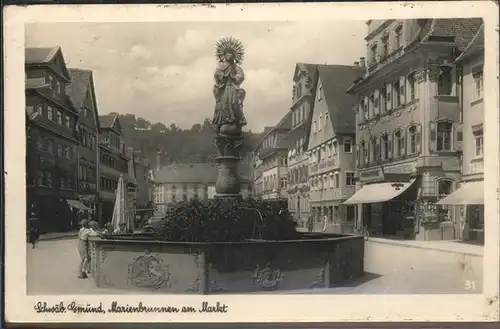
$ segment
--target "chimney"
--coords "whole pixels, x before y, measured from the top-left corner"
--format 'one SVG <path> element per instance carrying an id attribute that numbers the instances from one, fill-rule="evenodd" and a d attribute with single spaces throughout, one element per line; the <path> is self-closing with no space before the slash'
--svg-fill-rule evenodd
<path id="1" fill-rule="evenodd" d="M 359 67 L 359 62 L 354 62 L 354 66 L 357 67 Z"/>
<path id="2" fill-rule="evenodd" d="M 161 167 L 161 151 L 157 151 L 156 160 L 156 171 L 159 171 Z"/>
<path id="3" fill-rule="evenodd" d="M 364 68 L 366 66 L 365 57 L 360 57 L 360 63 L 359 61 L 360 67 L 362 67 Z"/>

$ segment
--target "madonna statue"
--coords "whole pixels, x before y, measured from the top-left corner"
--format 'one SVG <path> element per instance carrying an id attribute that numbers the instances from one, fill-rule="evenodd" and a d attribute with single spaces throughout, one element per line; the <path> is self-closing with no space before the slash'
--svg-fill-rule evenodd
<path id="1" fill-rule="evenodd" d="M 216 56 L 219 63 L 214 75 L 215 83 L 213 91 L 216 102 L 214 116 L 212 122 L 215 130 L 218 135 L 241 135 L 241 127 L 247 124 L 246 120 L 243 113 L 243 102 L 246 94 L 244 89 L 240 88 L 240 86 L 244 80 L 244 73 L 242 68 L 238 65 L 242 63 L 244 55 L 244 49 L 242 43 L 238 40 L 231 37 L 219 39 L 216 45 Z"/>

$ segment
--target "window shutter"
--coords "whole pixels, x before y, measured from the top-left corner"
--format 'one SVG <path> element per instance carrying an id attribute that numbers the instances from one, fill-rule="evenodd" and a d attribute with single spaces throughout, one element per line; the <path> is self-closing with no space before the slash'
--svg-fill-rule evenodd
<path id="1" fill-rule="evenodd" d="M 454 123 L 453 125 L 454 137 L 453 135 L 454 141 L 454 147 L 455 151 L 462 151 L 463 147 L 463 131 L 462 124 L 460 123 Z"/>
<path id="2" fill-rule="evenodd" d="M 390 160 L 391 159 L 393 158 L 393 153 L 392 155 L 393 150 L 392 148 L 392 144 L 394 133 L 390 133 L 387 137 L 387 147 L 388 151 L 387 154 Z"/>
<path id="3" fill-rule="evenodd" d="M 421 133 L 421 124 L 418 124 L 416 127 L 416 137 L 415 135 L 416 143 L 416 150 L 417 154 L 421 152 L 421 146 L 422 142 Z"/>
<path id="4" fill-rule="evenodd" d="M 437 148 L 437 133 L 436 128 L 437 130 L 436 122 L 434 121 L 430 121 L 429 124 L 429 149 L 431 152 L 435 152 Z"/>

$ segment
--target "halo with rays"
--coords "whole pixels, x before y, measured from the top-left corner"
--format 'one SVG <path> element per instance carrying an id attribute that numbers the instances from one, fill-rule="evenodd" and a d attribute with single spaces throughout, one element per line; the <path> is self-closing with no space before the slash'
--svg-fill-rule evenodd
<path id="1" fill-rule="evenodd" d="M 242 43 L 238 39 L 231 37 L 225 37 L 216 42 L 216 56 L 219 61 L 223 61 L 225 54 L 230 53 L 233 55 L 234 63 L 239 64 L 243 62 L 244 56 L 244 48 Z"/>

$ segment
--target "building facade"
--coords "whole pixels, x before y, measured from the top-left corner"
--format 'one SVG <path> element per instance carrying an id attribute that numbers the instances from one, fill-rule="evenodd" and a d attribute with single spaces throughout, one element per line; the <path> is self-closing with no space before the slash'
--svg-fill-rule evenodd
<path id="1" fill-rule="evenodd" d="M 80 201 L 87 207 L 92 210 L 89 217 L 94 220 L 98 220 L 97 214 L 98 192 L 99 187 L 98 182 L 99 173 L 98 142 L 99 130 L 98 111 L 95 93 L 92 71 L 88 70 L 70 68 L 68 71 L 71 78 L 71 83 L 67 85 L 66 91 L 79 113 L 77 128 L 77 136 L 79 141 L 77 162 L 78 168 L 78 179 L 77 190 Z"/>
<path id="2" fill-rule="evenodd" d="M 454 207 L 458 215 L 456 227 L 459 239 L 484 243 L 484 154 L 483 150 L 484 140 L 484 131 L 483 126 L 484 122 L 483 87 L 484 45 L 484 24 L 466 49 L 456 60 L 459 75 L 462 79 L 461 105 L 463 112 L 463 143 L 462 178 L 459 189 L 446 198 L 442 199 L 437 203 Z"/>
<path id="3" fill-rule="evenodd" d="M 312 114 L 314 104 L 317 81 L 317 68 L 315 64 L 297 63 L 295 69 L 293 78 L 294 84 L 292 96 L 292 105 L 290 109 L 292 122 L 290 131 L 287 136 L 289 148 L 288 157 L 288 210 L 293 217 L 300 222 L 304 223 L 310 215 L 309 198 L 309 193 L 310 189 L 308 177 L 309 156 L 306 153 L 308 145 Z"/>
<path id="4" fill-rule="evenodd" d="M 476 34 L 481 24 L 481 19 L 414 19 L 410 20 L 392 20 L 368 21 L 366 74 L 349 88 L 348 92 L 358 97 L 356 121 L 358 182 L 355 195 L 344 203 L 357 205 L 358 225 L 366 225 L 372 234 L 423 240 L 447 240 L 456 238 L 454 210 L 447 206 L 435 204 L 439 199 L 452 193 L 459 185 L 461 173 L 461 155 L 463 144 L 462 115 L 459 99 L 461 87 L 454 61 Z"/>
<path id="5" fill-rule="evenodd" d="M 99 222 L 103 224 L 111 221 L 113 213 L 119 177 L 122 176 L 128 187 L 133 183 L 129 175 L 129 164 L 130 158 L 126 156 L 127 150 L 124 143 L 122 129 L 117 115 L 105 115 L 99 117 L 100 130 L 99 139 L 100 178 L 99 199 Z M 127 211 L 131 211 L 130 205 L 127 205 Z"/>
<path id="6" fill-rule="evenodd" d="M 78 118 L 78 112 L 66 93 L 66 86 L 71 81 L 60 46 L 53 48 L 26 48 L 25 53 L 26 134 L 26 165 L 27 215 L 32 214 L 39 219 L 39 227 L 42 233 L 49 232 L 70 230 L 75 225 L 76 217 L 68 203 L 78 201 L 77 188 L 77 152 L 78 142 L 75 129 Z"/>
<path id="7" fill-rule="evenodd" d="M 175 163 L 170 165 L 162 166 L 154 171 L 154 194 L 153 199 L 158 215 L 164 214 L 166 212 L 168 205 L 192 200 L 207 200 L 215 198 L 215 185 L 218 173 L 217 168 L 213 163 Z M 251 183 L 247 171 L 244 166 L 240 166 L 241 192 L 242 197 L 246 199 L 251 195 Z"/>
<path id="8" fill-rule="evenodd" d="M 288 147 L 286 137 L 291 127 L 291 111 L 286 114 L 275 127 L 268 129 L 264 136 L 262 141 L 257 148 L 256 152 L 257 156 L 255 164 L 256 171 L 261 173 L 259 190 L 261 193 L 257 197 L 263 200 L 285 202 L 285 205 L 288 201 Z"/>
<path id="9" fill-rule="evenodd" d="M 363 75 L 364 69 L 358 66 L 318 65 L 318 80 L 315 100 L 308 142 L 309 170 L 308 171 L 311 189 L 309 202 L 313 219 L 318 222 L 326 219 L 326 228 L 329 232 L 342 233 L 352 232 L 355 220 L 355 206 L 341 204 L 355 193 L 355 134 L 356 130 L 355 115 L 352 109 L 357 102 L 357 98 L 344 92 L 355 80 Z"/>

